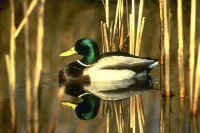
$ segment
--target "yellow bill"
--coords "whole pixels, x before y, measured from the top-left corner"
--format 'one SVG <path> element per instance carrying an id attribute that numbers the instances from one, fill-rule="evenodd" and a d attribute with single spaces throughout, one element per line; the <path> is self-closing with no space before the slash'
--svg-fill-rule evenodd
<path id="1" fill-rule="evenodd" d="M 71 49 L 60 54 L 59 56 L 68 56 L 73 55 L 78 53 L 75 51 L 75 47 L 74 47 L 72 48 Z"/>
<path id="2" fill-rule="evenodd" d="M 70 107 L 74 110 L 76 109 L 77 105 L 72 103 L 66 102 L 62 102 L 62 105 Z"/>

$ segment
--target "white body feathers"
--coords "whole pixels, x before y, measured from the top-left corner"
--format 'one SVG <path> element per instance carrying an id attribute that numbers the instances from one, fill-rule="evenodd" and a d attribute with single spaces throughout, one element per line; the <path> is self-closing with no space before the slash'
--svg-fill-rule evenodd
<path id="1" fill-rule="evenodd" d="M 105 69 L 101 69 L 88 73 L 83 73 L 86 74 L 90 77 L 91 81 L 89 82 L 91 82 L 90 86 L 94 86 L 89 90 L 94 89 L 92 90 L 104 91 L 113 90 L 121 88 L 127 88 L 133 84 L 135 83 L 135 81 L 134 77 L 136 74 L 135 72 L 128 70 L 114 70 Z"/>
<path id="2" fill-rule="evenodd" d="M 83 75 L 88 75 L 90 78 L 90 85 L 86 86 L 84 86 L 84 89 L 104 99 L 105 100 L 117 100 L 129 97 L 130 96 L 136 94 L 134 90 L 125 91 L 123 96 L 122 98 L 122 94 L 120 97 L 120 93 L 114 93 L 114 90 L 125 89 L 131 87 L 129 86 L 134 86 L 136 83 L 137 78 L 146 77 L 147 77 L 148 74 L 146 70 L 151 69 L 158 65 L 159 63 L 154 60 L 140 58 L 136 58 L 127 56 L 108 56 L 100 59 L 94 64 L 90 66 L 83 71 Z M 142 66 L 146 66 L 146 68 L 143 72 L 137 73 L 133 70 L 127 68 L 136 67 L 140 67 Z M 111 93 L 105 93 L 108 92 L 111 91 Z M 140 91 L 137 90 L 139 93 Z"/>

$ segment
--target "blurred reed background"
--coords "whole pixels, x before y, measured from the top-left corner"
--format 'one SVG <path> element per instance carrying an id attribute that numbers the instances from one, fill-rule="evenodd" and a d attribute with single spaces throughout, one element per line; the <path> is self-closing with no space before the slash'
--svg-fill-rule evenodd
<path id="1" fill-rule="evenodd" d="M 180 116 L 184 120 L 186 119 L 184 115 L 185 113 L 183 99 L 189 101 L 190 109 L 190 113 L 194 116 L 197 115 L 200 84 L 200 67 L 200 43 L 196 41 L 196 27 L 198 9 L 196 0 L 191 0 L 190 17 L 190 35 L 185 35 L 190 37 L 189 43 L 185 41 L 184 37 L 183 4 L 183 0 L 177 0 L 177 30 L 178 42 L 177 57 L 179 86 L 180 104 L 180 110 L 177 111 L 176 108 L 172 108 L 173 103 L 170 99 L 172 95 L 176 95 L 172 87 L 172 83 L 170 82 L 171 66 L 171 56 L 170 49 L 172 45 L 170 40 L 172 35 L 170 14 L 169 1 L 165 0 L 159 0 L 160 16 L 160 58 L 160 88 L 164 97 L 161 98 L 160 123 L 160 132 L 170 132 L 170 128 L 166 128 L 166 124 L 173 125 L 172 121 L 178 122 L 170 111 L 174 109 Z M 7 67 L 9 86 L 10 109 L 11 113 L 11 122 L 12 132 L 17 132 L 16 115 L 16 64 L 16 39 L 20 34 L 24 27 L 24 35 L 26 71 L 26 130 L 27 133 L 40 133 L 39 126 L 40 126 L 39 119 L 40 118 L 38 106 L 39 106 L 39 101 L 38 90 L 41 77 L 41 72 L 43 68 L 43 62 L 42 58 L 44 45 L 44 14 L 45 0 L 31 0 L 33 1 L 23 0 L 24 16 L 16 28 L 15 15 L 15 4 L 14 0 L 10 0 L 10 51 L 5 57 Z M 112 51 L 125 51 L 137 56 L 143 56 L 143 32 L 145 29 L 145 18 L 143 15 L 144 6 L 146 1 L 140 0 L 139 4 L 133 0 L 117 0 L 114 19 L 112 21 L 110 13 L 111 5 L 109 0 L 102 0 L 105 11 L 105 20 L 100 22 L 102 41 L 102 45 L 100 45 L 102 53 Z M 106 133 L 115 132 L 123 133 L 132 132 L 138 132 L 142 133 L 146 131 L 144 127 L 146 123 L 145 118 L 145 111 L 143 105 L 143 96 L 136 96 L 122 101 L 103 101 L 103 114 L 106 118 Z M 35 61 L 30 60 L 30 24 L 29 17 L 35 9 L 37 12 L 37 29 Z M 64 88 L 60 87 L 57 96 L 56 104 L 51 116 L 48 132 L 52 133 L 56 131 L 56 121 L 59 111 L 59 104 L 64 92 Z M 198 132 L 198 127 L 193 123 L 198 123 L 198 118 L 193 116 L 190 120 L 191 128 L 191 132 Z M 184 126 L 184 122 L 182 122 L 177 130 L 182 132 Z M 34 70 L 31 69 L 31 64 L 34 64 Z M 189 72 L 189 80 L 185 79 Z M 185 53 L 189 51 L 189 58 Z M 185 46 L 189 44 L 189 50 Z M 189 100 L 186 98 L 189 94 Z M 186 60 L 190 62 L 187 64 Z M 112 128 L 116 125 L 115 129 Z M 190 66 L 188 68 L 184 66 Z M 189 89 L 187 86 L 189 83 Z"/>

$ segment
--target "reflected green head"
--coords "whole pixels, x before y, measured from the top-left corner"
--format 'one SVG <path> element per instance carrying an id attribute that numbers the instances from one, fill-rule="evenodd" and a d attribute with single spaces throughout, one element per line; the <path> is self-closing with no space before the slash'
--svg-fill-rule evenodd
<path id="1" fill-rule="evenodd" d="M 86 93 L 80 97 L 83 99 L 83 102 L 77 105 L 77 107 L 75 109 L 76 114 L 78 117 L 79 118 L 83 120 L 87 120 L 95 118 L 98 113 L 98 112 L 100 105 L 100 99 L 97 97 L 91 94 Z"/>

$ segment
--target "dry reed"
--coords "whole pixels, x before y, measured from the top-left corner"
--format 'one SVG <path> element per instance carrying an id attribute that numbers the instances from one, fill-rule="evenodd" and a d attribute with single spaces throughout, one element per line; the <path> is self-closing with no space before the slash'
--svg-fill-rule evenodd
<path id="1" fill-rule="evenodd" d="M 133 53 L 131 54 L 135 53 L 135 15 L 136 14 L 132 13 L 130 15 L 130 34 L 129 32 L 130 37 L 129 52 L 129 53 Z"/>
<path id="2" fill-rule="evenodd" d="M 179 102 L 180 102 L 180 109 L 179 113 L 180 111 L 179 116 L 180 114 L 179 118 L 181 119 L 180 123 L 179 132 L 184 132 L 184 128 L 185 122 L 184 124 L 185 118 L 185 107 L 184 100 L 182 97 Z"/>
<path id="3" fill-rule="evenodd" d="M 199 68 L 200 64 L 200 42 L 199 44 L 198 53 L 197 62 L 195 74 L 196 74 L 195 77 L 195 83 L 194 98 L 192 112 L 192 114 L 195 115 L 197 114 L 197 108 L 199 95 L 200 83 L 199 78 L 200 80 L 200 66 Z"/>
<path id="4" fill-rule="evenodd" d="M 38 102 L 39 104 L 38 99 L 38 90 L 40 78 L 40 76 L 42 68 L 42 52 L 43 44 L 44 28 L 44 8 L 45 0 L 40 0 L 40 5 L 38 9 L 38 20 L 37 39 L 36 62 L 34 74 L 34 82 L 33 86 L 34 90 L 33 92 L 34 100 L 34 133 L 38 133 L 39 131 L 39 117 Z"/>
<path id="5" fill-rule="evenodd" d="M 163 86 L 164 76 L 163 77 L 164 73 L 164 64 L 163 66 L 164 62 L 164 48 L 163 43 L 164 45 L 163 41 L 164 43 L 164 36 L 163 32 L 164 33 L 163 18 L 164 14 L 163 16 L 163 7 L 162 9 L 163 5 L 163 0 L 159 0 L 160 17 L 160 34 L 161 32 L 160 39 L 160 89 L 162 92 L 163 88 L 162 90 Z"/>
<path id="6" fill-rule="evenodd" d="M 106 45 L 105 48 L 105 52 L 109 52 L 110 50 L 110 46 L 108 41 L 108 37 L 106 28 L 106 24 L 103 24 L 103 28 L 104 38 L 104 44 Z"/>
<path id="7" fill-rule="evenodd" d="M 26 88 L 26 113 L 27 119 L 26 117 L 27 121 L 27 133 L 31 133 L 31 128 L 32 130 L 31 123 L 31 111 L 32 107 L 31 90 L 31 83 L 30 66 L 30 54 L 29 33 L 29 23 L 28 18 L 25 25 L 24 34 L 25 41 L 24 39 L 25 47 L 25 53 L 26 69 L 26 86 L 25 84 Z M 23 6 L 24 8 L 24 17 L 27 11 L 28 5 L 28 1 L 26 0 L 24 0 Z"/>
<path id="8" fill-rule="evenodd" d="M 58 115 L 60 104 L 63 98 L 65 90 L 65 86 L 62 86 L 57 89 L 58 91 L 58 92 L 56 100 L 56 104 L 54 110 L 52 114 L 52 119 L 51 117 L 50 125 L 48 131 L 48 133 L 54 133 L 55 132 L 56 124 L 56 119 Z"/>
<path id="9" fill-rule="evenodd" d="M 161 27 L 161 31 L 163 35 L 164 33 L 163 39 L 164 39 L 162 43 L 164 43 L 164 54 L 165 62 L 164 60 L 165 72 L 165 94 L 168 98 L 171 94 L 170 93 L 170 77 L 169 79 L 170 73 L 170 65 L 169 48 L 170 44 L 169 39 L 169 32 L 168 23 L 167 6 L 167 0 L 160 0 L 160 14 L 161 22 L 161 26 L 163 26 L 163 32 Z M 161 49 L 162 51 L 162 47 L 161 45 Z"/>
<path id="10" fill-rule="evenodd" d="M 108 29 L 110 25 L 109 22 L 109 0 L 104 1 L 106 2 L 105 5 L 106 19 L 106 25 Z"/>
<path id="11" fill-rule="evenodd" d="M 110 118 L 109 120 L 110 116 L 110 112 L 107 113 L 106 122 L 106 133 L 109 133 L 110 129 L 109 130 Z"/>
<path id="12" fill-rule="evenodd" d="M 136 1 L 132 0 L 132 4 L 130 5 L 132 5 L 131 10 L 131 12 L 129 20 L 130 21 L 129 24 L 130 25 L 129 30 L 129 39 L 130 37 L 129 46 L 129 52 L 130 54 L 134 54 L 135 52 L 135 31 L 136 33 L 135 28 L 136 30 L 135 25 L 135 2 Z"/>
<path id="13" fill-rule="evenodd" d="M 160 127 L 159 125 L 160 129 L 159 131 L 161 132 L 159 133 L 164 133 L 164 123 L 165 125 L 164 120 L 164 110 L 162 106 L 161 105 L 160 118 Z"/>
<path id="14" fill-rule="evenodd" d="M 134 55 L 135 53 L 135 31 L 136 33 L 135 28 L 135 2 L 136 1 L 132 0 L 132 5 L 130 17 L 130 21 L 129 25 L 130 23 L 129 38 L 130 38 L 129 45 L 129 53 Z M 131 98 L 130 96 L 130 128 L 132 128 L 132 132 L 135 133 L 136 131 L 136 124 L 135 126 L 136 120 L 136 97 L 132 96 Z"/>
<path id="15" fill-rule="evenodd" d="M 30 4 L 29 8 L 27 10 L 26 14 L 20 24 L 16 30 L 14 34 L 14 38 L 18 38 L 17 37 L 22 29 L 26 23 L 28 19 L 28 18 L 32 12 L 33 10 L 36 6 L 38 2 L 38 0 L 32 0 L 32 2 Z"/>
<path id="16" fill-rule="evenodd" d="M 164 42 L 165 58 L 165 82 L 166 96 L 170 97 L 168 96 L 172 95 L 170 93 L 170 77 L 169 79 L 170 73 L 170 64 L 169 49 L 170 45 L 169 38 L 169 32 L 168 23 L 167 8 L 167 0 L 164 0 L 163 10 L 164 18 Z"/>
<path id="17" fill-rule="evenodd" d="M 15 95 L 16 83 L 16 76 L 15 67 L 16 61 L 15 63 L 16 48 L 14 35 L 15 29 L 15 16 L 14 1 L 12 0 L 10 0 L 10 4 L 11 18 L 10 35 L 10 52 L 8 56 L 7 54 L 5 58 L 6 60 L 7 69 L 8 73 L 9 85 L 9 93 L 10 101 L 11 117 L 11 126 L 13 130 L 13 132 L 16 132 L 16 105 L 15 101 L 16 93 Z"/>
<path id="18" fill-rule="evenodd" d="M 136 131 L 136 124 L 135 126 L 136 120 L 136 102 L 135 104 L 136 100 L 134 96 L 133 95 L 130 99 L 130 128 L 132 128 L 132 132 L 135 133 Z"/>
<path id="19" fill-rule="evenodd" d="M 144 24 L 144 18 L 142 17 L 144 2 L 144 0 L 140 0 L 139 8 L 138 17 L 137 33 L 136 38 L 135 49 L 135 53 L 133 53 L 137 56 L 141 55 L 140 54 L 141 42 L 142 35 Z"/>
<path id="20" fill-rule="evenodd" d="M 121 119 L 121 115 L 118 114 L 122 114 L 120 112 L 121 108 L 120 106 L 118 110 L 117 105 L 116 103 L 113 103 L 114 107 L 114 109 L 116 117 L 116 121 L 117 125 L 118 133 L 123 133 L 122 129 L 123 131 L 122 124 L 120 117 Z M 121 106 L 121 105 L 122 104 L 118 105 Z"/>
<path id="21" fill-rule="evenodd" d="M 136 56 L 139 56 L 140 54 L 142 36 L 144 24 L 144 17 L 142 17 L 144 2 L 144 0 L 141 0 L 139 6 L 138 20 L 137 31 L 136 38 L 135 37 L 135 31 L 134 29 L 130 29 L 130 49 L 129 51 L 134 53 L 129 53 L 134 55 Z M 132 99 L 133 100 L 137 101 L 136 102 L 137 111 L 138 115 L 139 127 L 141 133 L 145 132 L 144 131 L 143 126 L 144 128 L 144 114 L 143 114 L 141 98 L 140 96 L 136 96 L 136 97 L 134 100 L 132 96 L 130 99 L 130 103 L 133 103 Z M 135 121 L 135 116 L 136 110 L 135 110 L 131 108 L 136 108 L 130 104 L 130 112 L 133 111 L 133 115 L 131 112 L 130 117 L 130 128 L 131 126 L 134 133 L 136 131 L 135 128 L 133 121 Z M 131 24 L 136 24 L 131 19 L 135 19 L 135 14 L 132 13 L 131 15 L 130 20 L 130 28 L 136 27 Z M 132 1 L 132 8 L 134 8 L 134 1 Z M 134 9 L 132 9 L 132 12 L 133 12 Z M 132 32 L 133 34 L 133 35 L 131 34 Z M 135 39 L 136 40 L 136 44 L 135 41 Z M 134 49 L 131 49 L 132 48 Z"/>
<path id="22" fill-rule="evenodd" d="M 137 111 L 138 115 L 139 127 L 140 133 L 143 133 L 144 131 L 144 127 L 143 129 L 144 125 L 144 117 L 143 110 L 141 106 L 142 105 L 141 101 L 141 97 L 137 95 L 136 98 Z"/>
<path id="23" fill-rule="evenodd" d="M 189 64 L 189 76 L 190 94 L 189 92 L 190 100 L 190 108 L 192 112 L 193 98 L 193 94 L 194 74 L 195 54 L 195 33 L 196 29 L 195 31 L 196 25 L 196 0 L 191 0 L 191 15 L 190 22 L 191 20 L 190 25 L 190 49 Z"/>
<path id="24" fill-rule="evenodd" d="M 179 43 L 178 52 L 178 63 L 179 79 L 180 92 L 180 96 L 182 99 L 185 95 L 185 78 L 184 67 L 185 69 L 184 64 L 184 54 L 183 50 L 184 46 L 183 37 L 183 26 L 182 11 L 182 0 L 177 0 L 177 14 L 178 30 L 178 43 L 179 41 L 178 45 Z"/>

